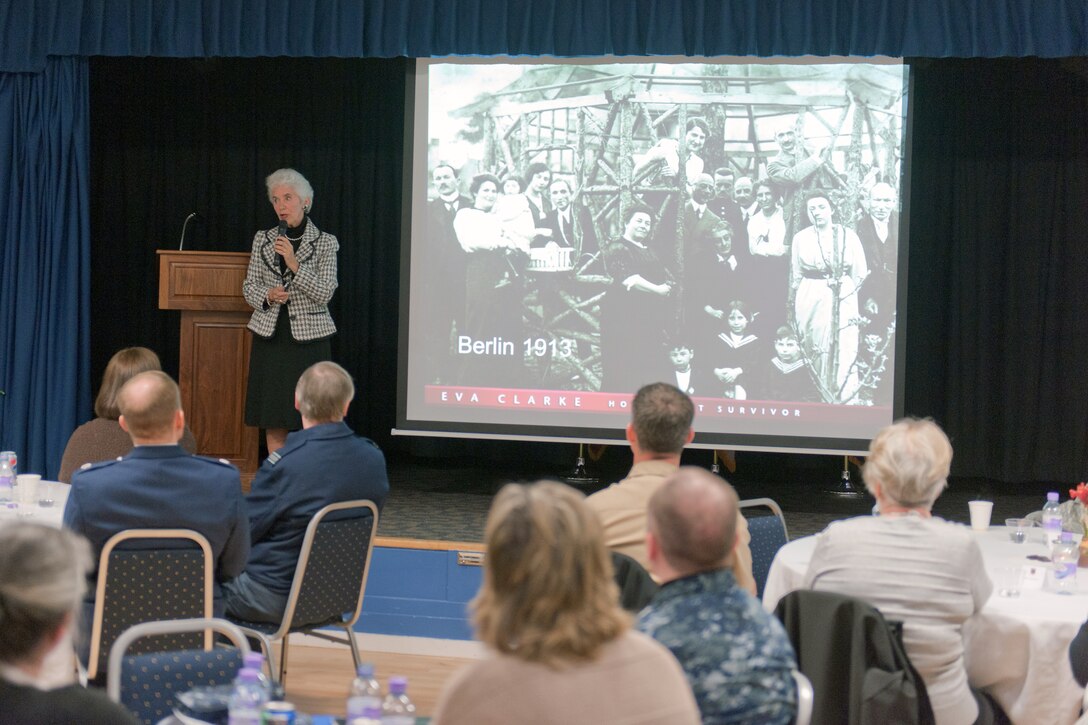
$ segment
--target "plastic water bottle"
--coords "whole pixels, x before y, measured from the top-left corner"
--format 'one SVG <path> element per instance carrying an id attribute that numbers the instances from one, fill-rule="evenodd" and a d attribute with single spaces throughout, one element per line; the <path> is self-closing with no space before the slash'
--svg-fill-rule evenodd
<path id="1" fill-rule="evenodd" d="M 389 691 L 385 698 L 382 707 L 381 725 L 414 725 L 416 708 L 406 694 L 407 678 L 399 676 L 389 678 Z"/>
<path id="2" fill-rule="evenodd" d="M 1042 510 L 1042 523 L 1048 546 L 1052 547 L 1059 542 L 1062 531 L 1062 519 L 1060 507 L 1058 502 L 1059 498 L 1058 492 L 1049 492 L 1047 495 L 1047 501 Z"/>
<path id="3" fill-rule="evenodd" d="M 229 714 L 228 721 L 229 725 L 260 725 L 261 717 L 261 710 L 266 701 L 266 694 L 259 680 L 260 672 L 249 667 L 241 669 L 234 683 L 234 690 L 229 699 Z"/>
<path id="4" fill-rule="evenodd" d="M 243 664 L 243 668 L 251 669 L 257 672 L 257 680 L 265 694 L 265 702 L 277 699 L 271 680 L 263 673 L 264 661 L 264 655 L 259 652 L 251 652 L 244 656 Z"/>
<path id="5" fill-rule="evenodd" d="M 0 455 L 0 503 L 9 503 L 13 501 L 15 474 L 9 459 L 6 455 Z"/>
<path id="6" fill-rule="evenodd" d="M 1073 540 L 1073 534 L 1069 532 L 1062 532 L 1060 541 L 1052 548 L 1052 571 L 1053 575 L 1052 586 L 1053 590 L 1060 594 L 1072 594 L 1076 592 L 1076 577 L 1079 554 L 1079 546 Z"/>
<path id="7" fill-rule="evenodd" d="M 352 683 L 346 709 L 348 725 L 379 725 L 381 720 L 382 703 L 381 686 L 374 676 L 374 666 L 370 663 L 362 663 L 357 669 L 357 675 Z"/>

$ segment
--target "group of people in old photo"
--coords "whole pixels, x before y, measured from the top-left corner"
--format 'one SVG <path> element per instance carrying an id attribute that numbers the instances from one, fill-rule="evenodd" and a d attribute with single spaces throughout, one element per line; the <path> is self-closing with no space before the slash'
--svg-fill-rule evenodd
<path id="1" fill-rule="evenodd" d="M 899 225 L 898 168 L 875 157 L 846 169 L 842 144 L 831 134 L 821 145 L 806 138 L 801 114 L 775 117 L 773 135 L 744 155 L 711 157 L 704 149 L 724 131 L 702 116 L 675 114 L 656 128 L 657 141 L 634 144 L 628 157 L 617 156 L 615 144 L 599 140 L 590 160 L 627 180 L 610 188 L 590 181 L 580 168 L 534 160 L 521 169 L 498 174 L 436 160 L 431 166 L 423 267 L 426 298 L 426 383 L 622 392 L 655 380 L 669 380 L 692 396 L 717 398 L 871 405 L 891 405 Z"/>

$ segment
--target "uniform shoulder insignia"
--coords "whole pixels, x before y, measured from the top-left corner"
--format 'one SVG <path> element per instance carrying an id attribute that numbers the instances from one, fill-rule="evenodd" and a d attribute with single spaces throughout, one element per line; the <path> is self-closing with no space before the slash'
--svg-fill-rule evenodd
<path id="1" fill-rule="evenodd" d="M 275 465 L 282 457 L 278 451 L 274 451 L 268 455 L 267 460 L 270 465 Z"/>
<path id="2" fill-rule="evenodd" d="M 229 460 L 221 458 L 213 458 L 205 456 L 195 455 L 192 458 L 202 461 L 221 466 L 233 467 L 233 464 Z"/>
<path id="3" fill-rule="evenodd" d="M 98 469 L 114 465 L 124 460 L 123 457 L 117 457 L 119 458 L 96 462 L 88 462 L 83 464 L 78 470 L 83 471 L 94 469 Z"/>

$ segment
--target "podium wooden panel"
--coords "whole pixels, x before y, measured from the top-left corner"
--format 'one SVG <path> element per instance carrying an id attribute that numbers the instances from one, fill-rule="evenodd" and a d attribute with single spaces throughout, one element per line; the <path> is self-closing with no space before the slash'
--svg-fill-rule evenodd
<path id="1" fill-rule="evenodd" d="M 196 439 L 198 452 L 202 455 L 227 459 L 240 468 L 244 488 L 247 492 L 258 465 L 258 429 L 243 424 L 251 339 L 246 327 L 252 310 L 241 295 L 249 258 L 248 253 L 159 250 L 159 309 L 181 310 L 179 385 L 187 421 Z"/>

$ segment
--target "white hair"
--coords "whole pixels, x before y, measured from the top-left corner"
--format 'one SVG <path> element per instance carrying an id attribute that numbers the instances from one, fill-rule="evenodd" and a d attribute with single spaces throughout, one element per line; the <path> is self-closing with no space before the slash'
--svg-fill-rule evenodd
<path id="1" fill-rule="evenodd" d="M 32 523 L 15 523 L 0 528 L 0 662 L 19 662 L 31 655 L 38 644 L 61 624 L 67 616 L 78 609 L 86 588 L 86 573 L 92 565 L 90 548 L 86 540 L 70 531 Z"/>
<path id="2" fill-rule="evenodd" d="M 266 178 L 266 186 L 270 202 L 272 198 L 272 191 L 275 187 L 283 185 L 291 187 L 305 202 L 304 210 L 308 213 L 313 203 L 314 191 L 309 181 L 299 172 L 291 168 L 283 168 L 275 171 Z"/>
<path id="3" fill-rule="evenodd" d="M 932 419 L 907 419 L 897 421 L 880 431 L 870 444 L 869 455 L 863 470 L 863 479 L 871 493 L 874 485 L 879 485 L 886 497 L 896 504 L 909 508 L 930 508 L 947 484 L 953 452 L 948 437 Z"/>

